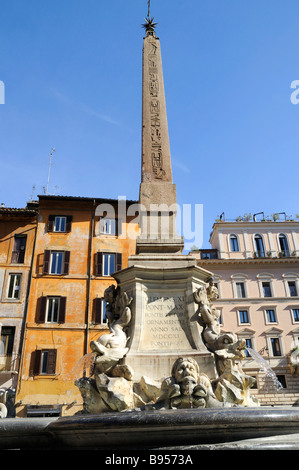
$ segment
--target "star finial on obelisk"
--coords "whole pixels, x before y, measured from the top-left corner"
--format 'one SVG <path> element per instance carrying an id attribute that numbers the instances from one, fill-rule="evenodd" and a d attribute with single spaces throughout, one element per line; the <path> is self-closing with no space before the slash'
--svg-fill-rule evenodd
<path id="1" fill-rule="evenodd" d="M 154 18 L 151 18 L 150 15 L 150 1 L 152 0 L 148 0 L 148 14 L 146 19 L 145 17 L 145 23 L 142 25 L 143 27 L 146 31 L 146 35 L 154 35 L 155 33 L 155 28 L 157 25 L 158 24 L 154 22 Z"/>

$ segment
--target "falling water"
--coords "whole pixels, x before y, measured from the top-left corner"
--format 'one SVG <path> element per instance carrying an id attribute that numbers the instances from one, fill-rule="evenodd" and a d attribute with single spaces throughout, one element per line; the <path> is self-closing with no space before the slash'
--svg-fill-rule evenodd
<path id="1" fill-rule="evenodd" d="M 192 395 L 193 388 L 191 388 L 191 384 L 189 381 L 188 385 L 188 389 L 189 399 L 190 408 L 193 408 Z"/>
<path id="2" fill-rule="evenodd" d="M 281 391 L 283 388 L 282 384 L 279 381 L 275 373 L 264 358 L 258 353 L 254 350 L 250 348 L 246 348 L 252 358 L 259 364 L 261 369 L 265 374 L 266 377 L 271 379 L 273 382 L 275 386 L 277 391 Z"/>
<path id="3" fill-rule="evenodd" d="M 92 375 L 92 371 L 91 371 L 94 361 L 95 357 L 95 353 L 88 353 L 83 356 L 83 357 L 79 359 L 73 368 L 70 374 L 75 377 L 77 378 L 81 377 L 83 372 L 84 377 L 86 375 L 86 371 L 89 370 L 89 372 L 88 376 Z"/>

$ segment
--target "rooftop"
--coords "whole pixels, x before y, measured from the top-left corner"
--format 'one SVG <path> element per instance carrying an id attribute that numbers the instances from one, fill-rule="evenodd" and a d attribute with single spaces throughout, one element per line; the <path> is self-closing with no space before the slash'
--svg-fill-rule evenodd
<path id="1" fill-rule="evenodd" d="M 263 212 L 259 212 L 254 214 L 250 213 L 246 213 L 241 216 L 238 216 L 234 219 L 227 219 L 224 212 L 223 212 L 215 219 L 215 223 L 221 223 L 219 222 L 225 223 L 248 222 L 252 223 L 257 222 L 299 222 L 299 214 L 293 215 L 288 215 L 284 212 L 274 213 L 269 216 Z"/>

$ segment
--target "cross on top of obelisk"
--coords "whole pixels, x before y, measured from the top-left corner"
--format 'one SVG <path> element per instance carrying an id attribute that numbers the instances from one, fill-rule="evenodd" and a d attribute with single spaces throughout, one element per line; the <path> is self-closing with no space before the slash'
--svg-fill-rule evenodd
<path id="1" fill-rule="evenodd" d="M 150 4 L 151 0 L 148 0 L 148 14 L 146 19 L 145 17 L 145 23 L 142 25 L 146 31 L 146 35 L 154 35 L 155 31 L 155 27 L 157 26 L 157 23 L 154 22 L 154 18 L 151 18 L 150 15 Z"/>

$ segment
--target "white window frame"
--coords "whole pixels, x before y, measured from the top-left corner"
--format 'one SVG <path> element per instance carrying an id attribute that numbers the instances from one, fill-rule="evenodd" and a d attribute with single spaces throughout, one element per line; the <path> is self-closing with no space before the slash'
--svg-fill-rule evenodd
<path id="1" fill-rule="evenodd" d="M 271 357 L 275 358 L 277 357 L 281 357 L 285 354 L 283 354 L 282 341 L 282 337 L 280 336 L 273 335 L 268 338 L 269 342 L 269 354 L 270 352 L 271 350 L 271 354 L 268 355 Z M 278 340 L 279 345 L 280 355 L 274 355 L 273 347 L 272 342 L 272 340 Z"/>
<path id="2" fill-rule="evenodd" d="M 229 251 L 232 253 L 240 252 L 240 248 L 239 237 L 235 234 L 233 233 L 228 235 L 228 241 Z M 232 249 L 232 245 L 231 240 L 234 239 L 236 241 L 237 249 L 235 250 Z"/>
<path id="3" fill-rule="evenodd" d="M 49 274 L 52 275 L 60 275 L 63 273 L 64 259 L 64 251 L 56 250 L 52 250 L 54 251 L 51 251 L 50 257 Z M 58 255 L 56 254 L 60 254 L 62 255 L 61 264 L 61 272 L 57 272 L 57 271 L 58 264 L 56 260 L 56 268 L 55 272 L 52 272 L 53 259 L 53 255 Z"/>
<path id="4" fill-rule="evenodd" d="M 275 328 L 272 329 L 265 332 L 267 345 L 269 356 L 270 359 L 280 358 L 285 355 L 284 351 L 284 347 L 282 334 L 282 330 Z M 271 340 L 273 339 L 277 339 L 279 340 L 279 344 L 281 355 L 277 356 L 276 357 L 273 353 L 272 342 Z"/>
<path id="5" fill-rule="evenodd" d="M 221 280 L 222 282 L 222 277 L 218 275 L 213 275 L 212 278 L 213 282 L 216 284 L 218 292 L 218 297 L 220 300 L 221 296 L 221 286 L 222 288 Z"/>
<path id="6" fill-rule="evenodd" d="M 47 303 L 46 307 L 45 322 L 48 323 L 58 323 L 59 317 L 60 301 L 60 297 L 54 296 L 50 296 L 48 297 L 47 298 Z M 57 318 L 56 320 L 53 318 L 54 316 L 55 303 L 54 306 L 52 303 L 52 308 L 51 317 L 49 320 L 49 313 L 50 301 L 54 301 L 57 305 L 57 311 L 56 316 L 57 314 Z"/>
<path id="7" fill-rule="evenodd" d="M 101 302 L 101 324 L 106 325 L 108 322 L 106 311 L 107 302 L 102 297 Z"/>
<path id="8" fill-rule="evenodd" d="M 100 218 L 99 223 L 100 234 L 110 235 L 112 236 L 116 236 L 117 230 L 117 224 L 118 220 L 114 218 L 110 218 L 102 217 L 104 218 Z"/>
<path id="9" fill-rule="evenodd" d="M 22 273 L 10 273 L 8 274 L 7 293 L 6 298 L 9 300 L 13 301 L 17 301 L 20 300 L 21 288 L 22 277 Z M 9 294 L 11 283 L 12 277 L 14 277 L 14 279 L 12 289 L 12 295 L 10 298 Z M 19 283 L 17 287 L 16 283 L 16 279 L 19 278 Z M 18 292 L 18 296 L 16 297 L 14 296 L 15 292 Z"/>
<path id="10" fill-rule="evenodd" d="M 299 296 L 299 276 L 297 273 L 293 273 L 289 272 L 291 273 L 286 273 L 282 275 L 283 280 L 285 288 L 286 296 L 290 298 L 295 298 Z M 289 282 L 295 282 L 295 286 L 297 291 L 297 296 L 292 296 L 290 295 Z"/>
<path id="11" fill-rule="evenodd" d="M 291 332 L 293 336 L 293 341 L 292 348 L 295 347 L 299 347 L 299 328 L 297 328 Z"/>
<path id="12" fill-rule="evenodd" d="M 269 325 L 278 324 L 278 319 L 277 314 L 276 307 L 272 306 L 268 306 L 264 307 L 264 312 L 265 324 Z M 275 321 L 273 322 L 269 321 L 268 318 L 267 312 L 268 310 L 272 310 L 274 311 Z"/>
<path id="13" fill-rule="evenodd" d="M 277 234 L 277 240 L 278 252 L 281 253 L 285 252 L 286 257 L 287 256 L 290 256 L 291 251 L 290 248 L 290 244 L 288 235 L 284 233 L 281 232 Z M 286 250 L 282 250 L 281 246 L 280 245 L 280 238 L 281 238 L 284 237 L 286 241 Z"/>
<path id="14" fill-rule="evenodd" d="M 244 306 L 237 309 L 238 323 L 239 326 L 245 325 L 249 325 L 251 324 L 250 311 L 249 307 Z M 248 322 L 242 322 L 241 319 L 240 313 L 241 311 L 245 311 L 247 312 Z"/>
<path id="15" fill-rule="evenodd" d="M 102 276 L 109 277 L 115 272 L 116 266 L 116 255 L 115 253 L 103 252 L 102 267 Z M 105 274 L 105 258 L 108 257 L 108 273 Z M 114 269 L 111 270 L 111 256 L 115 257 L 114 258 Z"/>
<path id="16" fill-rule="evenodd" d="M 289 280 L 287 281 L 289 293 L 289 297 L 298 297 L 298 288 L 296 280 Z M 295 291 L 296 291 L 296 295 L 291 295 L 290 283 L 294 283 Z"/>
<path id="17" fill-rule="evenodd" d="M 292 323 L 292 324 L 297 325 L 299 324 L 299 320 L 297 321 L 295 321 L 294 314 L 293 315 L 293 310 L 299 310 L 299 305 L 291 305 L 293 306 L 289 306 L 290 310 L 291 317 Z"/>
<path id="18" fill-rule="evenodd" d="M 48 361 L 48 357 L 49 353 L 48 350 L 44 350 L 41 352 L 40 369 L 40 375 L 48 375 L 47 373 Z M 46 371 L 43 370 L 43 367 L 45 364 L 46 368 L 45 366 Z"/>
<path id="19" fill-rule="evenodd" d="M 248 298 L 248 291 L 247 284 L 248 276 L 240 273 L 241 274 L 233 274 L 231 277 L 233 293 L 233 297 L 236 299 L 243 299 Z M 237 283 L 243 283 L 244 285 L 245 297 L 239 297 L 238 294 Z"/>
<path id="20" fill-rule="evenodd" d="M 56 232 L 64 232 L 66 231 L 67 217 L 65 216 L 55 216 L 53 229 L 55 233 Z M 56 229 L 56 221 L 58 221 L 58 229 Z M 62 222 L 64 222 L 64 228 L 62 231 Z"/>
<path id="21" fill-rule="evenodd" d="M 260 297 L 267 299 L 269 299 L 275 297 L 274 289 L 273 285 L 273 281 L 274 277 L 272 274 L 268 273 L 261 273 L 257 275 L 258 282 L 260 294 Z M 263 283 L 265 282 L 269 283 L 270 286 L 271 296 L 264 296 L 264 292 Z"/>
<path id="22" fill-rule="evenodd" d="M 260 282 L 262 283 L 261 284 L 262 294 L 263 298 L 271 298 L 273 297 L 273 293 L 271 281 L 269 280 L 264 280 Z M 266 287 L 268 290 L 268 286 L 269 288 L 270 295 L 265 295 L 265 291 Z M 267 286 L 264 285 L 267 284 Z"/>
<path id="23" fill-rule="evenodd" d="M 238 339 L 243 340 L 247 340 L 247 339 L 251 341 L 251 347 L 254 351 L 255 349 L 255 331 L 251 329 L 247 328 L 244 328 L 244 329 L 237 332 L 237 335 Z M 250 359 L 252 357 L 248 354 L 246 357 Z M 242 325 L 244 325 L 243 323 Z M 248 308 L 247 309 L 248 311 Z"/>
<path id="24" fill-rule="evenodd" d="M 258 237 L 262 240 L 263 252 L 263 256 L 261 256 L 262 258 L 266 257 L 266 247 L 265 240 L 263 234 L 259 233 L 255 233 L 254 235 L 253 233 L 253 243 L 254 251 L 257 255 L 259 258 L 258 253 L 262 253 L 261 251 L 257 250 L 256 241 L 256 237 Z"/>

